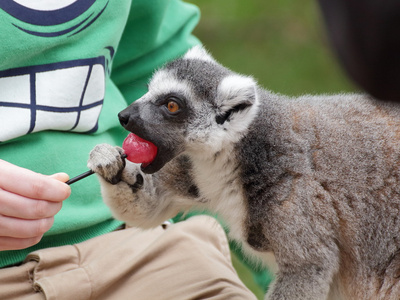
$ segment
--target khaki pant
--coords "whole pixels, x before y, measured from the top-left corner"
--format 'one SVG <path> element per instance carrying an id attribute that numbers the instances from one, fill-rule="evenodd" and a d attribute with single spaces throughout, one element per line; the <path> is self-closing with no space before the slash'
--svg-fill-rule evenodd
<path id="1" fill-rule="evenodd" d="M 0 300 L 14 299 L 23 300 L 55 299 L 59 300 L 108 299 L 118 300 L 133 299 L 147 300 L 156 299 L 257 299 L 239 279 L 231 264 L 229 248 L 224 231 L 214 219 L 204 216 L 196 216 L 184 222 L 171 225 L 164 229 L 161 226 L 155 229 L 144 231 L 133 228 L 116 231 L 79 244 L 39 250 L 30 254 L 22 266 L 0 269 Z"/>

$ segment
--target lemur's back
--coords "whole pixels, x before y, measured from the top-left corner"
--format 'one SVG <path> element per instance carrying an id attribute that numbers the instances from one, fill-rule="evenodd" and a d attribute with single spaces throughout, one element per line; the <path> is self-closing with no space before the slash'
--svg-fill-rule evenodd
<path id="1" fill-rule="evenodd" d="M 250 217 L 249 224 L 256 230 L 257 224 L 264 216 L 259 216 L 260 202 L 271 219 L 264 228 L 264 239 L 249 236 L 249 242 L 261 249 L 275 248 L 271 242 L 282 230 L 281 219 L 290 216 L 294 233 L 288 239 L 315 239 L 315 247 L 326 247 L 339 256 L 336 281 L 340 285 L 341 293 L 352 299 L 398 299 L 400 294 L 400 176 L 400 107 L 371 100 L 355 95 L 351 97 L 347 96 L 318 97 L 306 96 L 295 99 L 266 94 L 268 100 L 261 105 L 262 113 L 256 123 L 267 129 L 264 136 L 260 136 L 259 126 L 247 135 L 245 144 L 257 139 L 256 146 L 262 143 L 267 152 L 248 161 L 244 170 L 245 178 L 254 171 L 254 165 L 266 169 L 262 178 L 251 177 L 253 182 L 263 183 L 268 191 L 260 201 L 256 191 L 261 187 L 247 189 L 247 199 L 257 199 L 257 204 L 249 200 Z M 250 145 L 242 155 L 246 157 L 246 151 L 257 151 Z M 287 247 L 296 247 L 295 243 L 288 242 Z M 303 228 L 297 228 L 303 223 Z"/>

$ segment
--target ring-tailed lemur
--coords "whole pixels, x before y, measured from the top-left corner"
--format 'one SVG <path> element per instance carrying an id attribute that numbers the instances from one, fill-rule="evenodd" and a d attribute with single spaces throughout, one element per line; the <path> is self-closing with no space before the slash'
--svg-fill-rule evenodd
<path id="1" fill-rule="evenodd" d="M 155 226 L 179 212 L 195 208 L 204 208 L 219 214 L 230 227 L 230 237 L 242 243 L 245 250 L 252 255 L 266 260 L 273 255 L 278 267 L 275 281 L 267 295 L 267 299 L 400 299 L 400 106 L 376 101 L 365 95 L 305 96 L 294 98 L 276 94 L 260 88 L 253 78 L 237 74 L 220 65 L 202 47 L 194 47 L 183 57 L 172 62 L 156 72 L 150 82 L 148 93 L 121 112 L 118 117 L 125 128 L 154 143 L 159 149 L 154 161 L 144 168 L 121 159 L 122 148 L 99 144 L 91 153 L 88 166 L 100 176 L 104 199 L 118 219 L 143 228 Z"/>

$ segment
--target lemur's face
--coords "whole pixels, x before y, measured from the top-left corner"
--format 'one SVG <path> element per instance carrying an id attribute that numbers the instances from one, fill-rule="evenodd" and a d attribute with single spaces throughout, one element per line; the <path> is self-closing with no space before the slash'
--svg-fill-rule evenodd
<path id="1" fill-rule="evenodd" d="M 226 83 L 226 78 L 239 77 L 247 83 L 248 78 L 233 74 L 232 72 L 216 63 L 209 56 L 205 56 L 204 50 L 197 48 L 183 58 L 170 63 L 155 73 L 149 84 L 149 92 L 119 113 L 120 122 L 126 129 L 151 142 L 157 146 L 158 152 L 154 161 L 141 170 L 147 173 L 154 173 L 160 169 L 173 158 L 185 151 L 201 151 L 215 147 L 220 147 L 220 142 L 224 140 L 223 136 L 227 134 L 229 126 L 236 114 L 247 109 L 254 101 L 254 86 L 252 99 L 238 101 L 237 94 L 232 92 L 237 89 L 237 81 Z M 229 85 L 235 84 L 235 89 Z"/>

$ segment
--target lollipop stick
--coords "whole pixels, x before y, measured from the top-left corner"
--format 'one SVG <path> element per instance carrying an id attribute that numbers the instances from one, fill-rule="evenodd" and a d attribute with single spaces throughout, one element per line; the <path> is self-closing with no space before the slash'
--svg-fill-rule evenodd
<path id="1" fill-rule="evenodd" d="M 89 170 L 85 172 L 67 181 L 66 184 L 70 185 L 71 184 L 76 182 L 93 174 L 95 173 L 91 170 Z M 122 154 L 121 157 L 123 159 L 127 158 L 127 156 L 126 154 Z"/>
<path id="2" fill-rule="evenodd" d="M 70 185 L 71 184 L 80 180 L 87 177 L 88 176 L 93 174 L 95 173 L 91 170 L 89 170 L 85 172 L 67 181 L 66 184 Z"/>

